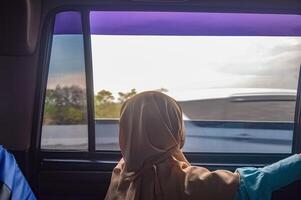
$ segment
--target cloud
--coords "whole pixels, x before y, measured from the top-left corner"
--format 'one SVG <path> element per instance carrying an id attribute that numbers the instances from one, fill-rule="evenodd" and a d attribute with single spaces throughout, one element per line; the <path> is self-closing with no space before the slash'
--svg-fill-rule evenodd
<path id="1" fill-rule="evenodd" d="M 297 40 L 291 42 L 295 43 L 293 44 L 285 44 L 277 45 L 271 49 L 271 54 L 276 55 L 291 52 L 289 53 L 296 52 L 301 52 L 301 44 L 300 40 L 295 39 Z"/>

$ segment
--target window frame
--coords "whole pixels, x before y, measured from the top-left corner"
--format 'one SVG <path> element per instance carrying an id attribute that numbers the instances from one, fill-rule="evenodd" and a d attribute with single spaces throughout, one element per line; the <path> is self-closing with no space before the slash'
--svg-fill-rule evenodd
<path id="1" fill-rule="evenodd" d="M 45 23 L 42 32 L 42 41 L 41 46 L 43 50 L 40 57 L 40 68 L 38 72 L 39 76 L 37 83 L 34 117 L 33 130 L 31 145 L 34 163 L 38 163 L 40 167 L 40 162 L 49 163 L 76 163 L 83 164 L 87 169 L 94 169 L 103 170 L 107 169 L 112 170 L 118 161 L 122 156 L 120 151 L 103 151 L 95 149 L 95 139 L 94 104 L 93 68 L 92 65 L 92 56 L 89 13 L 91 11 L 166 11 L 175 12 L 179 11 L 188 12 L 234 12 L 263 13 L 292 14 L 300 14 L 299 10 L 284 8 L 266 9 L 241 7 L 237 8 L 234 3 L 226 7 L 225 5 L 210 6 L 210 2 L 204 5 L 196 6 L 187 5 L 183 2 L 172 5 L 166 2 L 149 4 L 145 2 L 133 2 L 129 3 L 100 3 L 96 5 L 74 6 L 63 6 L 53 9 L 47 16 L 45 21 L 51 21 L 51 23 Z M 79 150 L 77 151 L 69 150 L 51 150 L 41 149 L 41 137 L 45 97 L 46 91 L 53 31 L 54 27 L 54 22 L 56 14 L 66 11 L 77 11 L 81 13 L 83 35 L 86 78 L 87 106 L 88 126 L 88 151 Z M 299 74 L 293 135 L 292 153 L 281 154 L 251 153 L 217 153 L 185 152 L 184 154 L 192 164 L 205 166 L 211 169 L 219 169 L 217 168 L 231 169 L 244 166 L 251 166 L 260 167 L 273 162 L 277 161 L 293 154 L 301 152 L 301 99 L 300 95 L 301 85 L 301 79 Z"/>

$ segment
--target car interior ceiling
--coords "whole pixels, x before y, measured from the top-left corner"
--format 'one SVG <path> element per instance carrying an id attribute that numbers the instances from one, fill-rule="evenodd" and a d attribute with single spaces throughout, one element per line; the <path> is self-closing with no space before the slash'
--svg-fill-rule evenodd
<path id="1" fill-rule="evenodd" d="M 120 154 L 108 154 L 101 156 L 82 153 L 75 155 L 79 160 L 83 158 L 88 162 L 77 162 L 74 158 L 68 160 L 68 156 L 62 152 L 55 154 L 40 153 L 39 147 L 40 137 L 40 118 L 38 114 L 41 108 L 39 101 L 42 95 L 39 89 L 42 83 L 43 64 L 47 38 L 43 35 L 53 14 L 60 11 L 73 10 L 88 11 L 92 9 L 109 10 L 137 10 L 142 11 L 153 10 L 158 11 L 231 12 L 274 13 L 301 14 L 301 4 L 299 0 L 244 0 L 184 0 L 165 1 L 141 0 L 132 1 L 114 0 L 110 1 L 100 0 L 5 0 L 0 7 L 0 97 L 0 144 L 13 153 L 19 165 L 38 197 L 42 199 L 84 199 L 96 199 L 103 198 L 110 181 L 110 175 L 115 163 L 101 162 L 101 158 L 116 160 L 120 159 Z M 301 199 L 300 183 L 296 182 L 274 193 L 273 199 Z M 233 171 L 234 167 L 218 165 L 211 168 L 228 168 Z M 46 159 L 42 161 L 42 157 L 47 154 L 51 161 Z"/>

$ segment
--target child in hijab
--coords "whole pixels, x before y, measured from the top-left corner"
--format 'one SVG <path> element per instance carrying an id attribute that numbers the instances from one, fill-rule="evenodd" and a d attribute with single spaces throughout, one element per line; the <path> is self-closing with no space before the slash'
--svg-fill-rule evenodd
<path id="1" fill-rule="evenodd" d="M 123 157 L 114 169 L 112 173 L 111 182 L 105 200 L 176 200 L 183 199 L 222 200 L 270 200 L 272 192 L 300 178 L 301 178 L 301 155 L 294 155 L 288 158 L 263 168 L 239 168 L 233 173 L 229 171 L 223 170 L 210 171 L 202 167 L 192 166 L 187 160 L 182 152 L 182 148 L 185 140 L 184 123 L 181 108 L 174 99 L 162 93 L 153 91 L 141 93 L 133 97 L 124 103 L 121 109 L 120 120 L 120 129 L 119 140 L 121 152 Z"/>

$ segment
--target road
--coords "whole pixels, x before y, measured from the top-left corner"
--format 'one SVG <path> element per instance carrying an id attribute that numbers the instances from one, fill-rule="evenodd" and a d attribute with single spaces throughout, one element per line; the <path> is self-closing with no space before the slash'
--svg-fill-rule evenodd
<path id="1" fill-rule="evenodd" d="M 184 147 L 184 151 L 189 152 L 206 152 L 251 153 L 289 153 L 291 150 L 293 131 L 293 124 L 289 123 L 271 123 L 266 125 L 262 123 L 247 123 L 243 122 L 237 123 L 226 122 L 210 123 L 194 123 L 190 121 L 185 121 L 186 133 L 186 139 Z M 42 148 L 47 149 L 87 149 L 87 134 L 87 125 L 44 125 L 42 132 Z M 97 150 L 119 150 L 118 141 L 118 126 L 117 121 L 111 120 L 106 121 L 98 120 L 95 127 L 96 141 L 96 146 Z"/>

